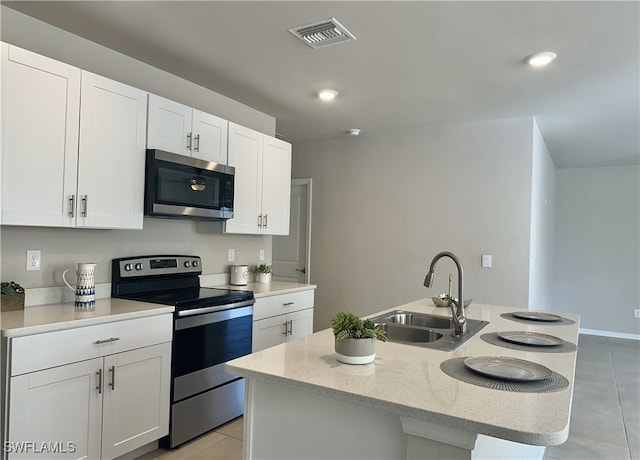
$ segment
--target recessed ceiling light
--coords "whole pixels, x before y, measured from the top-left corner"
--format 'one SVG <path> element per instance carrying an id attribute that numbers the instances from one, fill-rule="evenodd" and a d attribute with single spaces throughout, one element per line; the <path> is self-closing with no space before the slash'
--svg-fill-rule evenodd
<path id="1" fill-rule="evenodd" d="M 352 128 L 347 131 L 350 135 L 351 136 L 359 136 L 361 132 L 361 130 L 356 128 Z"/>
<path id="2" fill-rule="evenodd" d="M 525 61 L 529 63 L 531 66 L 538 67 L 542 67 L 547 65 L 557 57 L 556 53 L 548 51 L 542 52 L 535 53 L 525 58 Z"/>
<path id="3" fill-rule="evenodd" d="M 331 101 L 335 99 L 338 94 L 338 92 L 334 90 L 329 89 L 325 89 L 324 90 L 320 90 L 317 94 L 320 99 L 324 101 Z"/>

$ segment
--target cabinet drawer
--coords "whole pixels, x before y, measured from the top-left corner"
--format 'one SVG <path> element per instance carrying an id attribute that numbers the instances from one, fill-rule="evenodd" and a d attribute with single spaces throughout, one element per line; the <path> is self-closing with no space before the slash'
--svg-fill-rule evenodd
<path id="1" fill-rule="evenodd" d="M 253 317 L 254 321 L 299 310 L 310 308 L 314 307 L 314 292 L 311 288 L 310 290 L 299 291 L 295 292 L 282 294 L 259 298 L 255 300 L 254 311 Z"/>
<path id="2" fill-rule="evenodd" d="M 15 338 L 11 340 L 11 376 L 84 360 L 108 355 L 172 340 L 172 332 L 173 316 L 168 314 L 154 316 L 114 322 Z"/>

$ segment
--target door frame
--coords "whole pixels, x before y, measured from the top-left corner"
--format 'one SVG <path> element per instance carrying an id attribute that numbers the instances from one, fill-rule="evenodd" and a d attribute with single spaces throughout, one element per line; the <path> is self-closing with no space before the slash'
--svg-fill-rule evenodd
<path id="1" fill-rule="evenodd" d="M 305 267 L 306 271 L 304 281 L 306 284 L 310 284 L 311 266 L 311 242 L 312 208 L 312 178 L 291 179 L 291 186 L 297 185 L 306 186 L 308 191 L 307 196 L 307 232 L 305 236 L 306 240 L 306 265 Z"/>

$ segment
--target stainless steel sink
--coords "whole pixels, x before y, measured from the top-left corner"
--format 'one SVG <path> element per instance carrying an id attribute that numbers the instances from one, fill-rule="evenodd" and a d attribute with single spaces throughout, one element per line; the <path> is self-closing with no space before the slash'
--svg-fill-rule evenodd
<path id="1" fill-rule="evenodd" d="M 419 344 L 420 343 L 428 343 L 433 342 L 443 337 L 443 334 L 434 330 L 422 328 L 401 326 L 390 323 L 382 323 L 378 326 L 386 332 L 388 340 L 394 342 L 407 342 Z"/>
<path id="2" fill-rule="evenodd" d="M 394 342 L 447 351 L 452 351 L 458 348 L 489 323 L 486 321 L 467 319 L 467 327 L 468 333 L 462 336 L 454 336 L 454 328 L 449 317 L 400 310 L 396 310 L 370 319 L 382 328 L 387 333 L 387 337 L 390 342 Z"/>

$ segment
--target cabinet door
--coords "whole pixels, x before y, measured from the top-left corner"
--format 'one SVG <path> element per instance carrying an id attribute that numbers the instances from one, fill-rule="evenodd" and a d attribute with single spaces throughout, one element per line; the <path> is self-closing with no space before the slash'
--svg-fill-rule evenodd
<path id="1" fill-rule="evenodd" d="M 259 197 L 262 187 L 262 168 L 261 164 L 263 144 L 263 134 L 236 124 L 229 122 L 229 165 L 235 167 L 234 204 L 234 217 L 225 222 L 225 233 L 258 234 Z"/>
<path id="2" fill-rule="evenodd" d="M 286 315 L 279 315 L 274 317 L 264 319 L 253 322 L 252 352 L 254 352 L 274 346 L 284 342 L 286 333 Z"/>
<path id="3" fill-rule="evenodd" d="M 289 323 L 289 334 L 286 340 L 292 340 L 309 335 L 313 333 L 313 308 L 311 308 L 288 314 L 287 315 L 287 320 Z"/>
<path id="4" fill-rule="evenodd" d="M 76 178 L 78 143 L 78 122 L 80 102 L 80 69 L 3 43 L 2 48 L 2 126 L 1 130 L 2 144 L 2 225 L 35 225 L 61 227 L 74 225 L 74 219 L 70 214 L 70 203 L 76 192 Z"/>
<path id="5" fill-rule="evenodd" d="M 173 153 L 191 156 L 192 138 L 192 108 L 179 103 L 153 94 L 149 94 L 148 103 L 148 115 L 147 148 L 164 150 Z"/>
<path id="6" fill-rule="evenodd" d="M 269 136 L 264 136 L 263 168 L 262 173 L 262 207 L 263 221 L 262 234 L 285 235 L 289 234 L 290 214 L 291 172 L 291 144 Z"/>
<path id="7" fill-rule="evenodd" d="M 170 391 L 170 367 L 171 343 L 165 343 L 143 348 L 104 357 L 105 382 L 104 387 L 102 458 L 114 458 L 158 439 L 168 433 Z"/>
<path id="8" fill-rule="evenodd" d="M 9 459 L 30 458 L 65 459 L 100 458 L 100 448 L 102 397 L 99 390 L 103 359 L 99 358 L 12 377 L 10 382 L 11 394 L 9 404 Z M 22 453 L 17 452 L 20 442 L 24 442 Z"/>
<path id="9" fill-rule="evenodd" d="M 78 179 L 77 227 L 141 229 L 143 224 L 146 106 L 146 92 L 88 72 L 82 71 L 82 79 Z"/>
<path id="10" fill-rule="evenodd" d="M 227 143 L 228 135 L 228 121 L 221 118 L 195 109 L 193 111 L 193 137 L 192 156 L 204 160 L 226 165 L 228 160 L 228 147 Z"/>

